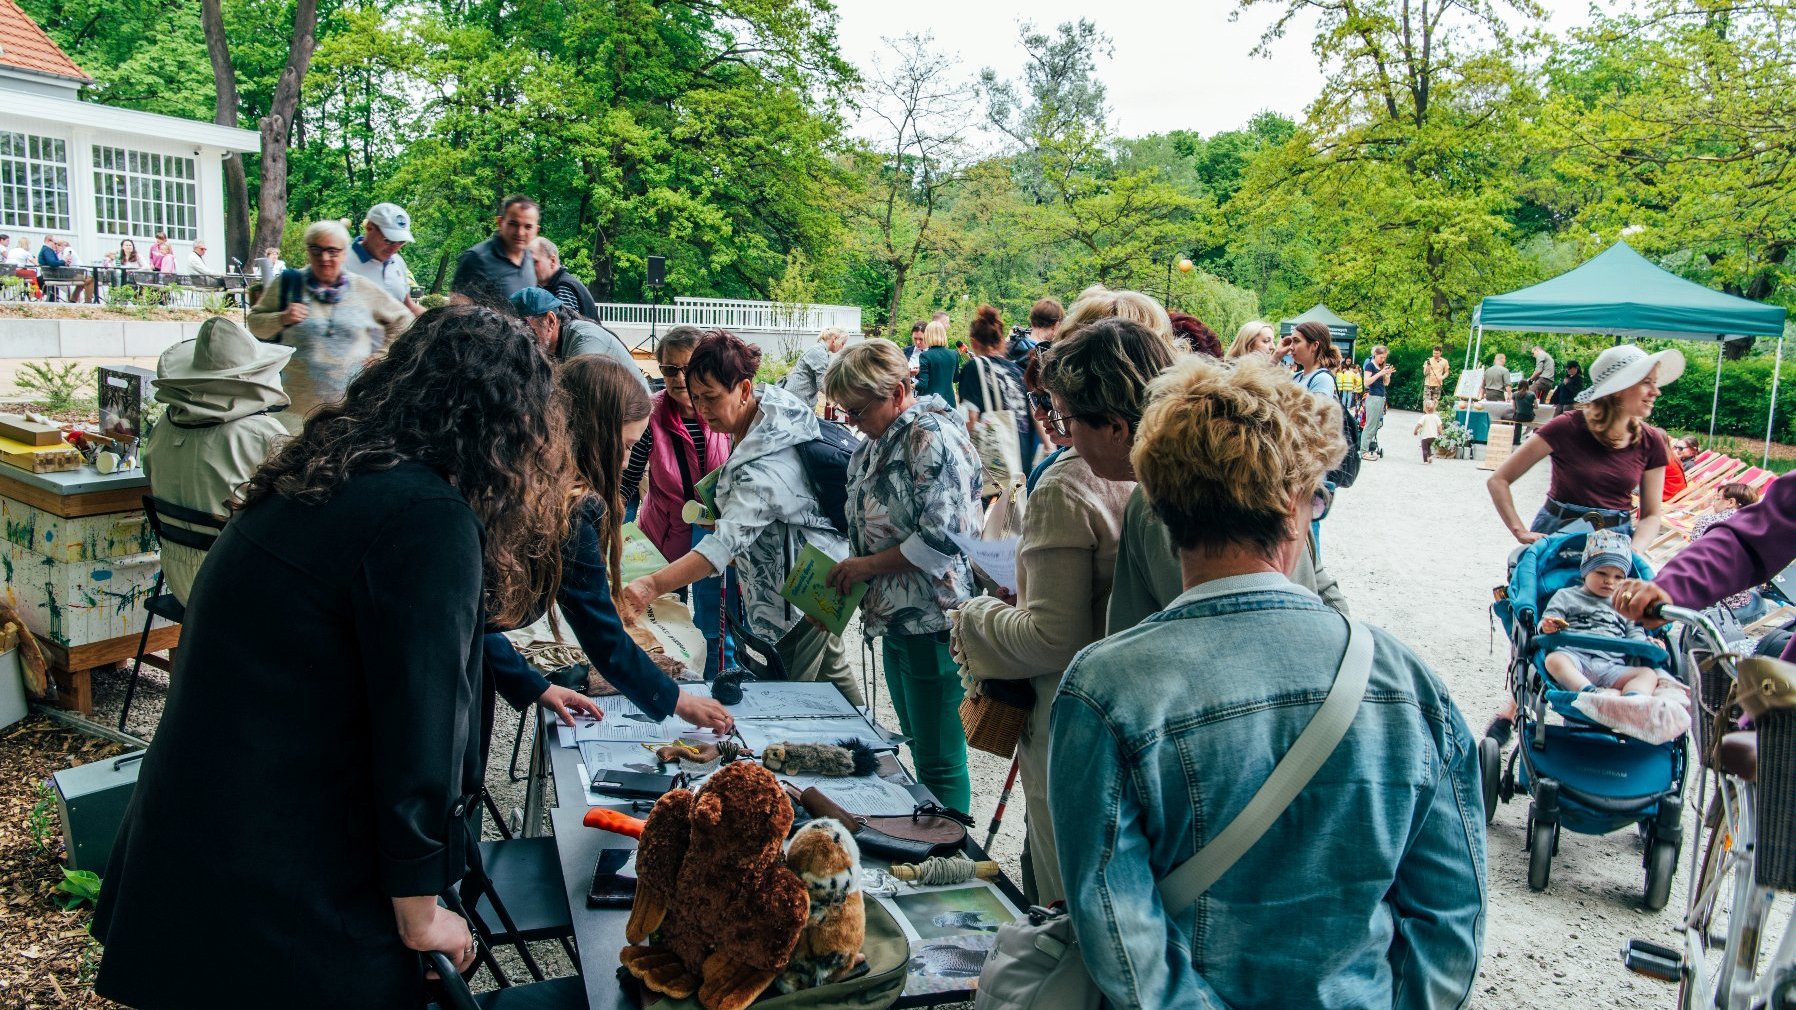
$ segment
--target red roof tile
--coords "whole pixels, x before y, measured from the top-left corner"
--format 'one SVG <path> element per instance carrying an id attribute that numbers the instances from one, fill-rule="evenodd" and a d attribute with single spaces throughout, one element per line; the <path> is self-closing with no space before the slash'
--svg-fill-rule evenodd
<path id="1" fill-rule="evenodd" d="M 83 82 L 91 80 L 48 36 L 13 0 L 0 0 L 0 66 L 74 79 Z"/>

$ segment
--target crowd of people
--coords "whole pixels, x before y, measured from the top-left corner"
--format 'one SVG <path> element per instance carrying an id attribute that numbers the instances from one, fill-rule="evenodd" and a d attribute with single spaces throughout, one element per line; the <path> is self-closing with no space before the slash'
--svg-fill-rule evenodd
<path id="1" fill-rule="evenodd" d="M 212 550 L 165 553 L 170 586 L 187 608 L 172 689 L 108 872 L 94 931 L 106 945 L 96 991 L 138 1008 L 210 1005 L 269 988 L 319 1006 L 386 1008 L 422 1001 L 418 951 L 440 951 L 464 969 L 476 954 L 466 923 L 435 900 L 469 868 L 494 697 L 570 717 L 598 706 L 531 668 L 502 632 L 537 621 L 552 601 L 599 674 L 645 711 L 728 733 L 731 715 L 634 642 L 627 626 L 664 594 L 684 593 L 708 644 L 704 677 L 714 679 L 748 638 L 773 652 L 790 680 L 830 682 L 865 705 L 842 638 L 792 608 L 780 591 L 807 546 L 834 558 L 832 586 L 868 586 L 860 608 L 918 777 L 945 806 L 972 808 L 962 702 L 1000 695 L 1029 709 L 1016 749 L 1026 797 L 1024 890 L 1033 903 L 1065 902 L 1094 980 L 1114 1006 L 1465 1005 L 1480 957 L 1485 910 L 1483 811 L 1474 738 L 1438 676 L 1393 634 L 1356 626 L 1315 545 L 1332 469 L 1377 441 L 1348 445 L 1334 380 L 1341 355 L 1325 326 L 1246 324 L 1226 349 L 1209 327 L 1138 292 L 1090 287 L 1068 307 L 1044 298 L 1016 330 L 980 305 L 957 353 L 946 314 L 914 326 L 912 346 L 826 331 L 779 383 L 761 381 L 761 349 L 727 332 L 674 328 L 653 348 L 660 389 L 590 313 L 591 297 L 539 232 L 536 203 L 514 196 L 456 268 L 454 304 L 420 313 L 396 288 L 411 222 L 392 204 L 371 208 L 358 238 L 331 221 L 306 229 L 306 267 L 276 275 L 241 328 L 220 318 L 162 356 L 158 395 L 170 408 L 144 453 L 154 494 L 230 519 Z M 1683 359 L 1623 346 L 1598 358 L 1578 409 L 1543 426 L 1490 480 L 1496 509 L 1523 544 L 1580 517 L 1638 541 L 1655 531 L 1666 443 L 1643 419 Z M 1156 885 L 1240 813 L 1346 673 L 1362 631 L 1370 640 L 1369 687 L 1341 743 L 1266 834 L 1193 905 L 1167 907 Z M 1715 557 L 1659 588 L 1614 578 L 1607 554 L 1597 585 L 1625 601 L 1740 591 L 1791 543 L 1788 480 L 1745 508 L 1700 540 Z M 1014 587 L 972 566 L 958 542 L 987 535 L 996 515 L 1017 539 Z M 829 435 L 819 401 L 837 410 L 857 436 L 832 487 L 808 454 Z M 1547 506 L 1524 528 L 1509 486 L 1544 457 L 1554 469 Z M 667 564 L 623 584 L 622 525 L 632 516 Z M 1364 362 L 1367 398 L 1382 398 L 1393 371 L 1379 347 Z M 207 809 L 219 793 L 243 798 L 230 819 Z M 1446 371 L 1429 363 L 1424 376 L 1437 394 Z M 704 480 L 715 506 L 692 511 Z"/>

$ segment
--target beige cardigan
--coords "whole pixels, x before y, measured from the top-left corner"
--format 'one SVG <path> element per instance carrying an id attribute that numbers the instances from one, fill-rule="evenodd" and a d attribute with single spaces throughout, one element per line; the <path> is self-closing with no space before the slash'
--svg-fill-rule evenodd
<path id="1" fill-rule="evenodd" d="M 1054 678 L 1037 683 L 1037 712 L 1046 712 L 1061 674 L 1079 650 L 1104 636 L 1109 598 L 1126 505 L 1135 483 L 1104 480 L 1093 474 L 1088 464 L 1069 449 L 1043 476 L 1027 501 L 1022 535 L 1018 548 L 1018 605 L 1010 606 L 991 596 L 970 600 L 959 611 L 959 641 L 972 675 L 982 679 Z"/>

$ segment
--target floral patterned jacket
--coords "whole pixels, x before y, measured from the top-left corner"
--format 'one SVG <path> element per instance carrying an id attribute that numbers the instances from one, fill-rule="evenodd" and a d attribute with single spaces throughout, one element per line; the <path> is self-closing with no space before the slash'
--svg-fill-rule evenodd
<path id="1" fill-rule="evenodd" d="M 948 610 L 956 608 L 977 592 L 969 562 L 948 536 L 949 532 L 976 538 L 980 524 L 978 493 L 983 479 L 981 462 L 960 419 L 939 396 L 925 396 L 901 414 L 878 438 L 865 441 L 849 459 L 846 513 L 854 555 L 871 555 L 895 546 L 921 570 L 873 577 L 861 607 L 866 635 L 909 635 L 942 632 L 949 628 Z"/>
<path id="2" fill-rule="evenodd" d="M 718 573 L 735 561 L 743 586 L 744 612 L 751 631 L 775 644 L 804 617 L 782 597 L 781 590 L 797 555 L 807 542 L 834 559 L 846 557 L 846 543 L 829 523 L 804 472 L 796 447 L 820 436 L 815 412 L 781 387 L 762 384 L 755 388 L 760 401 L 758 414 L 725 463 L 715 491 L 720 515 L 713 535 L 698 542 L 692 549 L 707 558 Z"/>

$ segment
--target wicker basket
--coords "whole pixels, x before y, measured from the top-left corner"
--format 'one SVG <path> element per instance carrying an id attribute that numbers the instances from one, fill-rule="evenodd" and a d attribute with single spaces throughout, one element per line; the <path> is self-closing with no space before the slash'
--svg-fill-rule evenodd
<path id="1" fill-rule="evenodd" d="M 988 681 L 982 684 L 982 693 L 965 697 L 959 708 L 959 715 L 969 747 L 1005 758 L 1013 756 L 1032 712 L 1034 701 L 1033 691 L 1026 682 Z"/>
<path id="2" fill-rule="evenodd" d="M 1778 709 L 1766 713 L 1756 721 L 1759 747 L 1756 777 L 1759 820 L 1755 876 L 1759 884 L 1782 890 L 1796 889 L 1796 710 Z"/>
<path id="3" fill-rule="evenodd" d="M 1696 668 L 1696 690 L 1693 694 L 1692 729 L 1699 761 L 1706 767 L 1713 766 L 1712 757 L 1720 736 L 1738 727 L 1735 721 L 1741 712 L 1733 700 L 1733 681 L 1713 658 L 1713 654 L 1704 650 L 1696 650 L 1690 654 Z"/>

